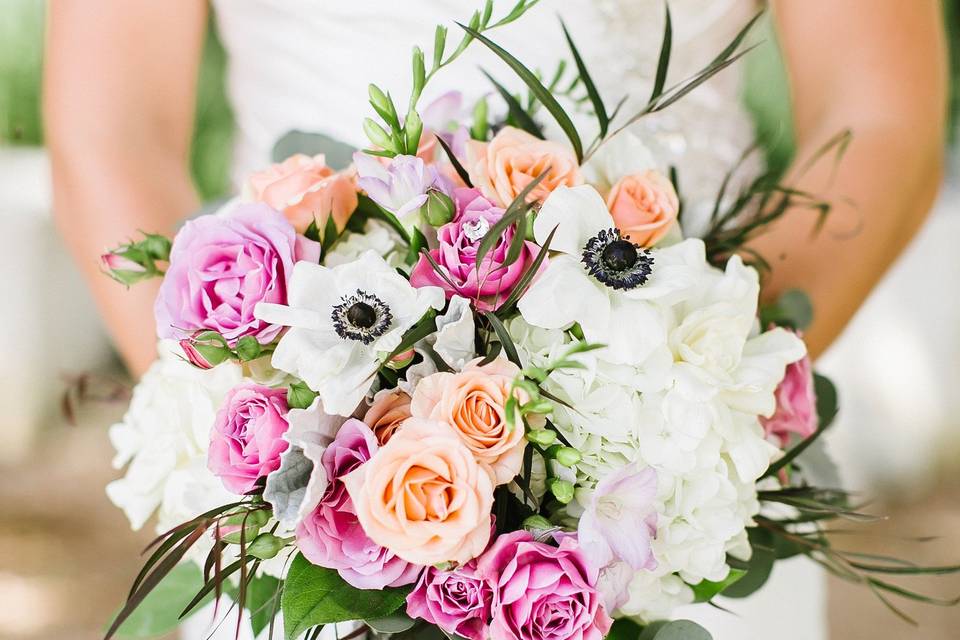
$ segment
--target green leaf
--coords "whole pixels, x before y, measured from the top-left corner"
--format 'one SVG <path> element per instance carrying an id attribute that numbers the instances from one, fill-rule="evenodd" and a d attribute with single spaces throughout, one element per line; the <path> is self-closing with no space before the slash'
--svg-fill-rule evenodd
<path id="1" fill-rule="evenodd" d="M 401 633 L 410 629 L 415 625 L 415 621 L 408 616 L 402 613 L 397 613 L 390 616 L 374 619 L 368 619 L 364 621 L 370 628 L 379 633 L 386 634 L 392 634 Z"/>
<path id="2" fill-rule="evenodd" d="M 442 137 L 436 136 L 437 139 L 441 147 L 444 151 L 458 175 L 468 188 L 474 188 L 468 173 L 447 143 Z"/>
<path id="3" fill-rule="evenodd" d="M 489 127 L 488 118 L 488 106 L 486 97 L 481 97 L 475 104 L 473 111 L 473 120 L 470 133 L 472 139 L 482 141 L 486 141 Z"/>
<path id="4" fill-rule="evenodd" d="M 708 602 L 716 596 L 732 585 L 745 575 L 746 571 L 737 569 L 731 569 L 726 579 L 717 582 L 704 580 L 696 585 L 691 585 L 695 598 L 695 602 Z"/>
<path id="5" fill-rule="evenodd" d="M 247 608 L 250 613 L 252 630 L 254 637 L 259 636 L 260 632 L 268 626 L 279 609 L 279 600 L 282 584 L 277 578 L 262 574 L 251 580 L 247 588 Z"/>
<path id="6" fill-rule="evenodd" d="M 483 312 L 482 315 L 488 320 L 495 332 L 509 360 L 518 366 L 522 366 L 519 356 L 511 336 L 501 320 L 493 313 L 489 312 Z"/>
<path id="7" fill-rule="evenodd" d="M 561 26 L 575 63 L 577 67 L 580 79 L 583 83 L 595 112 L 599 125 L 600 137 L 605 136 L 609 125 L 609 120 L 604 103 L 595 85 L 579 52 L 576 47 L 570 34 L 563 20 L 561 18 Z"/>
<path id="8" fill-rule="evenodd" d="M 314 626 L 347 621 L 383 618 L 391 615 L 403 605 L 410 588 L 387 588 L 380 590 L 362 590 L 351 586 L 342 579 L 336 571 L 311 564 L 302 554 L 297 554 L 290 566 L 285 583 L 281 601 L 286 639 L 293 640 Z"/>
<path id="9" fill-rule="evenodd" d="M 646 628 L 640 636 L 639 640 L 712 640 L 712 636 L 708 631 L 698 624 L 688 620 L 675 620 L 677 621 L 661 622 L 655 623 Z"/>
<path id="10" fill-rule="evenodd" d="M 638 640 L 643 629 L 640 625 L 631 619 L 627 618 L 621 618 L 615 620 L 612 625 L 610 631 L 606 637 L 607 640 Z"/>
<path id="11" fill-rule="evenodd" d="M 501 306 L 497 311 L 509 312 L 524 294 L 538 272 L 549 251 L 549 248 L 557 228 L 556 226 L 548 236 L 533 262 L 529 265 L 527 269 L 518 279 L 511 293 Z"/>
<path id="12" fill-rule="evenodd" d="M 838 412 L 838 398 L 836 389 L 832 382 L 824 376 L 814 373 L 814 386 L 819 424 L 817 430 L 810 436 L 796 445 L 782 457 L 771 465 L 763 477 L 771 477 L 784 468 L 800 455 L 830 427 Z"/>
<path id="13" fill-rule="evenodd" d="M 798 330 L 803 330 L 811 325 L 813 318 L 813 305 L 805 292 L 799 289 L 791 289 L 784 292 L 774 304 L 761 308 L 760 315 L 761 326 L 766 327 L 771 324 L 788 327 Z"/>
<path id="14" fill-rule="evenodd" d="M 336 170 L 346 169 L 352 162 L 352 156 L 358 150 L 354 147 L 324 134 L 306 132 L 298 130 L 291 130 L 279 138 L 272 148 L 272 161 L 281 162 L 293 155 L 300 153 L 311 156 L 320 154 L 324 154 L 326 165 Z"/>
<path id="15" fill-rule="evenodd" d="M 289 408 L 304 409 L 309 408 L 318 394 L 309 388 L 305 382 L 299 381 L 289 385 L 287 393 L 287 403 Z"/>
<path id="16" fill-rule="evenodd" d="M 544 135 L 540 126 L 527 111 L 511 93 L 485 70 L 481 69 L 481 71 L 493 85 L 508 107 L 508 118 L 514 125 L 523 130 L 538 138 L 543 139 Z"/>
<path id="17" fill-rule="evenodd" d="M 774 544 L 773 535 L 765 529 L 752 528 L 748 533 L 753 551 L 751 558 L 747 563 L 747 570 L 738 580 L 727 587 L 723 592 L 724 596 L 732 598 L 745 598 L 760 589 L 769 579 L 775 560 Z"/>
<path id="18" fill-rule="evenodd" d="M 203 585 L 203 579 L 199 567 L 191 561 L 177 566 L 169 572 L 121 625 L 115 635 L 119 638 L 147 638 L 166 634 L 175 629 L 181 621 L 177 614 L 190 602 L 192 597 Z M 211 593 L 203 602 L 208 602 L 213 598 Z"/>
<path id="19" fill-rule="evenodd" d="M 577 130 L 570 118 L 547 88 L 540 81 L 535 74 L 526 67 L 518 60 L 501 47 L 474 29 L 458 23 L 464 30 L 486 46 L 505 62 L 520 78 L 527 85 L 531 92 L 543 105 L 554 118 L 569 139 L 579 163 L 583 158 L 583 146 Z"/>
<path id="20" fill-rule="evenodd" d="M 672 23 L 669 5 L 665 3 L 666 14 L 664 32 L 658 62 L 655 79 L 649 102 L 653 104 L 662 93 L 666 81 L 671 53 L 672 43 Z"/>

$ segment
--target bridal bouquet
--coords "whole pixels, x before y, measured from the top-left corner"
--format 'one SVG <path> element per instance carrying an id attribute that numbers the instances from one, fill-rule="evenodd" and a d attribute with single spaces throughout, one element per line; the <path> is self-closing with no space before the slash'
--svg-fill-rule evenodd
<path id="1" fill-rule="evenodd" d="M 739 58 L 745 31 L 699 74 L 677 86 L 665 86 L 671 39 L 669 15 L 653 91 L 643 110 L 626 118 L 606 106 L 567 33 L 580 99 L 559 88 L 564 67 L 548 82 L 485 35 L 521 17 L 536 1 L 522 0 L 506 16 L 494 21 L 491 2 L 473 16 L 456 48 L 447 53 L 447 29 L 438 26 L 430 65 L 420 49 L 413 50 L 413 92 L 403 118 L 392 97 L 371 84 L 369 100 L 378 118 L 363 121 L 371 146 L 335 166 L 333 156 L 298 153 L 250 177 L 244 195 L 219 211 L 190 220 L 171 241 L 150 233 L 103 256 L 108 273 L 125 284 L 163 276 L 155 309 L 162 356 L 136 388 L 128 415 L 110 432 L 126 475 L 107 490 L 137 528 L 157 513 L 161 534 L 107 636 L 157 633 L 212 599 L 248 611 L 254 634 L 317 638 L 323 626 L 354 621 L 350 636 L 541 640 L 624 638 L 703 640 L 710 634 L 692 621 L 668 621 L 677 605 L 747 595 L 762 586 L 775 560 L 802 553 L 881 594 L 903 590 L 873 576 L 902 566 L 848 556 L 831 548 L 823 524 L 835 516 L 856 515 L 843 491 L 809 487 L 798 456 L 831 423 L 837 400 L 829 381 L 813 374 L 800 331 L 810 317 L 803 294 L 791 291 L 775 305 L 759 308 L 761 259 L 743 245 L 789 208 L 828 209 L 822 202 L 762 177 L 732 194 L 720 193 L 705 235 L 693 238 L 685 228 L 676 170 L 659 165 L 628 125 L 670 105 Z M 454 93 L 419 111 L 421 92 L 431 79 L 473 43 L 490 48 L 520 78 L 527 93 L 513 93 L 490 77 L 506 108 L 499 117 L 485 99 L 465 110 Z M 589 144 L 570 111 L 591 113 L 597 127 Z"/>

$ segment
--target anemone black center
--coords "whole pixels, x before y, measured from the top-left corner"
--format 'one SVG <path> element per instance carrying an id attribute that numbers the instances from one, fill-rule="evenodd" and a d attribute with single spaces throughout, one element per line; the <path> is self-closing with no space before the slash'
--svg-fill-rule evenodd
<path id="1" fill-rule="evenodd" d="M 605 266 L 613 271 L 625 271 L 633 267 L 637 260 L 638 254 L 636 246 L 627 240 L 619 239 L 607 245 L 602 251 L 601 258 Z"/>
<path id="2" fill-rule="evenodd" d="M 355 303 L 349 307 L 346 316 L 349 323 L 358 328 L 367 329 L 371 327 L 376 323 L 377 317 L 376 310 L 370 305 L 365 302 L 360 301 Z"/>

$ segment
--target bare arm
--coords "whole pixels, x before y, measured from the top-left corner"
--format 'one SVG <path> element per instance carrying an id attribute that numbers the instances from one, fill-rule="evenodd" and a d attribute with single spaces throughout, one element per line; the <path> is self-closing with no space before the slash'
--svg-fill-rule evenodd
<path id="1" fill-rule="evenodd" d="M 204 0 L 132 0 L 121 3 L 110 0 L 56 0 L 49 7 L 44 94 L 44 115 L 47 141 L 52 162 L 56 222 L 87 281 L 123 357 L 134 374 L 139 376 L 155 357 L 155 325 L 152 309 L 158 285 L 154 280 L 126 290 L 101 273 L 97 258 L 104 249 L 136 236 L 138 230 L 167 233 L 198 204 L 188 171 L 188 152 L 193 120 L 197 76 L 207 11 Z"/>
<path id="2" fill-rule="evenodd" d="M 814 216 L 799 211 L 785 217 L 752 245 L 772 263 L 774 270 L 766 291 L 772 296 L 792 287 L 804 288 L 812 297 L 816 320 L 806 336 L 813 355 L 821 353 L 839 333 L 924 221 L 941 181 L 946 102 L 946 57 L 940 2 L 934 0 L 774 0 L 775 17 L 785 53 L 791 85 L 798 146 L 797 160 L 801 164 L 832 136 L 850 127 L 854 139 L 834 176 L 831 162 L 823 161 L 794 184 L 832 200 L 835 206 L 822 232 L 811 241 Z"/>

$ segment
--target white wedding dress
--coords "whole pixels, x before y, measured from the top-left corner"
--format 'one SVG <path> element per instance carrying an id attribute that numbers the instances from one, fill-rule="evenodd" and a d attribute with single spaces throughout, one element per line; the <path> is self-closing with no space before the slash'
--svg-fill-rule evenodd
<path id="1" fill-rule="evenodd" d="M 474 9 L 482 7 L 482 0 L 214 0 L 216 17 L 229 60 L 228 89 L 238 127 L 233 174 L 238 184 L 247 174 L 268 164 L 275 140 L 292 129 L 322 133 L 357 146 L 365 144 L 360 121 L 372 112 L 367 103 L 367 83 L 374 82 L 402 102 L 409 92 L 411 47 L 419 44 L 430 55 L 435 24 L 450 25 L 450 50 L 460 35 L 453 21 L 466 22 Z M 629 92 L 632 104 L 641 103 L 649 96 L 664 24 L 664 0 L 544 0 L 517 22 L 489 35 L 529 66 L 550 75 L 561 57 L 569 57 L 556 14 L 564 18 L 602 93 L 612 103 Z M 660 157 L 677 167 L 688 210 L 693 215 L 710 205 L 725 172 L 752 141 L 753 128 L 739 101 L 739 76 L 734 67 L 657 116 L 641 120 L 639 132 Z M 749 599 L 722 602 L 734 615 L 703 605 L 685 608 L 678 616 L 697 620 L 711 631 L 715 640 L 822 640 L 825 636 L 825 596 L 822 576 L 809 560 L 803 558 L 778 565 L 767 588 Z M 753 0 L 670 0 L 674 34 L 668 85 L 695 73 L 725 47 L 757 9 Z M 446 90 L 459 89 L 470 99 L 491 91 L 479 69 L 480 65 L 508 86 L 518 87 L 508 68 L 476 42 L 456 64 L 437 75 L 425 94 L 424 104 Z M 190 619 L 184 636 L 204 639 L 209 617 L 202 613 Z M 494 16 L 503 15 L 515 2 L 497 1 Z M 232 638 L 232 625 L 225 624 L 219 633 Z"/>

